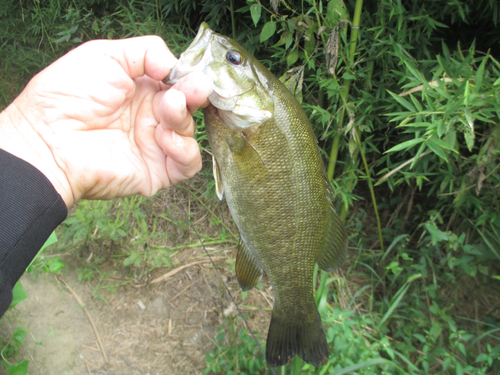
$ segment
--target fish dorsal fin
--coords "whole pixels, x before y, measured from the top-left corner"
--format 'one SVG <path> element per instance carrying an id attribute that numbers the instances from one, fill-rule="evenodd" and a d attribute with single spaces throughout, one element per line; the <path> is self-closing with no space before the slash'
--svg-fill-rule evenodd
<path id="1" fill-rule="evenodd" d="M 248 248 L 242 239 L 240 239 L 237 252 L 236 261 L 236 274 L 239 284 L 240 288 L 244 291 L 252 289 L 259 281 L 262 275 L 262 270 L 255 257 L 252 252 Z"/>
<path id="2" fill-rule="evenodd" d="M 217 196 L 221 201 L 223 198 L 224 191 L 223 188 L 222 180 L 219 167 L 217 162 L 214 155 L 213 157 L 212 155 L 213 163 L 213 172 L 215 183 L 215 187 Z"/>
<path id="3" fill-rule="evenodd" d="M 328 186 L 327 191 L 329 204 L 327 208 L 328 210 L 327 215 L 325 240 L 323 244 L 322 252 L 316 261 L 320 269 L 330 272 L 340 267 L 345 261 L 347 257 L 347 242 L 348 238 L 341 220 L 335 211 L 333 204 L 333 193 L 327 181 Z"/>

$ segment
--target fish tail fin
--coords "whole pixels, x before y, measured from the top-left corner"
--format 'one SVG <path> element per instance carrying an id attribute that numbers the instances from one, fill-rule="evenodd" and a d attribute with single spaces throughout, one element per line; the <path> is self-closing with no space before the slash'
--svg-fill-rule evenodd
<path id="1" fill-rule="evenodd" d="M 329 356 L 328 348 L 324 331 L 320 316 L 315 307 L 315 315 L 311 322 L 304 321 L 299 323 L 290 321 L 284 317 L 279 317 L 274 311 L 271 319 L 266 346 L 266 359 L 268 364 L 272 367 L 286 365 L 291 361 L 296 354 L 304 360 L 304 361 L 317 367 L 326 363 Z"/>

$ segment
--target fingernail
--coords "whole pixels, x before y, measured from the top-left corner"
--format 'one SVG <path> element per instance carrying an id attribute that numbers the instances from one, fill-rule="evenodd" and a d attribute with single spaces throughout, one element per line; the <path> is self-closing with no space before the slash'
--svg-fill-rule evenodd
<path id="1" fill-rule="evenodd" d="M 175 145 L 179 147 L 183 147 L 185 143 L 183 137 L 179 135 L 174 131 L 172 129 L 172 141 Z"/>
<path id="2" fill-rule="evenodd" d="M 184 111 L 186 107 L 186 102 L 185 97 L 180 91 L 173 89 L 169 89 L 171 90 L 167 91 L 168 95 L 167 99 L 169 102 L 170 107 L 174 110 L 180 111 Z"/>

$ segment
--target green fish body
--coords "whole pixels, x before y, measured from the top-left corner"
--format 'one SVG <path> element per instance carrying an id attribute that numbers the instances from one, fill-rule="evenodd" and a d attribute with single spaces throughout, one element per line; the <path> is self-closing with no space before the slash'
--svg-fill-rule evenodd
<path id="1" fill-rule="evenodd" d="M 214 159 L 214 173 L 219 199 L 224 195 L 241 235 L 236 262 L 236 274 L 241 288 L 248 291 L 257 284 L 264 271 L 269 277 L 274 295 L 274 306 L 266 346 L 266 360 L 272 366 L 280 366 L 289 363 L 295 354 L 316 367 L 328 360 L 328 348 L 321 320 L 313 296 L 313 270 L 316 262 L 322 270 L 331 271 L 340 266 L 346 258 L 347 237 L 341 221 L 333 208 L 333 192 L 325 176 L 324 167 L 310 123 L 301 106 L 294 97 L 276 77 L 247 51 L 232 39 L 215 33 L 204 22 L 194 41 L 184 53 L 165 81 L 171 83 L 194 70 L 201 70 L 214 80 L 214 91 L 210 97 L 211 105 L 204 110 L 205 124 Z"/>

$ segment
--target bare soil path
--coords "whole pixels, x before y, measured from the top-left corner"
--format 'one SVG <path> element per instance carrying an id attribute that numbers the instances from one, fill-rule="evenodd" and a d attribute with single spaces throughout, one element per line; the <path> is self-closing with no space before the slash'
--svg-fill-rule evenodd
<path id="1" fill-rule="evenodd" d="M 158 270 L 149 281 L 166 274 L 171 275 L 160 282 L 141 285 L 130 283 L 111 292 L 99 292 L 108 302 L 96 297 L 96 283 L 77 281 L 77 272 L 66 267 L 61 275 L 42 274 L 35 276 L 30 274 L 22 276 L 22 284 L 29 296 L 27 300 L 19 304 L 16 312 L 8 312 L 0 328 L 0 335 L 7 336 L 12 330 L 11 326 L 22 326 L 29 331 L 22 349 L 21 356 L 29 360 L 30 375 L 117 374 L 129 375 L 178 374 L 201 374 L 205 367 L 206 352 L 214 348 L 213 338 L 222 321 L 223 314 L 234 313 L 224 292 L 222 283 L 209 261 L 198 250 L 186 250 L 173 268 Z M 218 253 L 215 259 L 222 267 L 233 250 L 226 250 Z M 268 311 L 261 311 L 258 320 L 266 328 L 268 323 Z M 241 295 L 236 280 L 228 283 L 238 299 Z M 256 291 L 252 299 L 258 298 L 260 306 L 267 307 L 269 303 Z M 104 348 L 100 348 L 96 334 L 98 334 Z M 80 306 L 77 299 L 84 303 L 85 309 Z"/>

